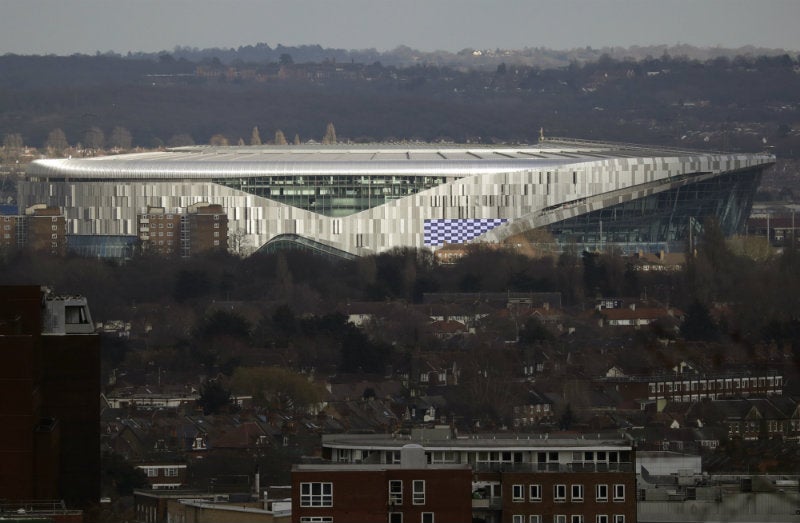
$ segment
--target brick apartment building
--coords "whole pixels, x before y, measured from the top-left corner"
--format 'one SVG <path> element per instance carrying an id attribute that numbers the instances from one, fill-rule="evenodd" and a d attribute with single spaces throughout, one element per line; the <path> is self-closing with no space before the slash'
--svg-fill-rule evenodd
<path id="1" fill-rule="evenodd" d="M 414 431 L 409 439 L 389 436 L 340 434 L 323 436 L 323 457 L 337 464 L 391 464 L 400 462 L 402 447 L 407 443 L 418 443 L 424 451 L 426 464 L 435 465 L 466 465 L 472 469 L 471 518 L 489 523 L 630 523 L 636 521 L 636 503 L 635 450 L 630 442 L 612 438 L 604 439 L 598 435 L 563 438 L 528 437 L 520 438 L 503 435 L 456 437 L 447 429 Z M 350 521 L 345 518 L 333 521 Z M 405 520 L 416 522 L 420 519 Z"/>
<path id="2" fill-rule="evenodd" d="M 70 507 L 83 507 L 98 501 L 100 492 L 99 378 L 100 344 L 92 324 L 85 298 L 53 296 L 37 286 L 2 286 L 0 292 L 0 422 L 0 498 L 8 500 L 41 500 L 64 499 Z"/>
<path id="3" fill-rule="evenodd" d="M 174 213 L 169 213 L 162 207 L 148 207 L 145 213 L 137 215 L 137 228 L 143 251 L 165 256 L 175 256 L 188 257 L 201 252 L 212 250 L 227 249 L 228 227 L 227 214 L 220 204 L 198 203 Z"/>
<path id="4" fill-rule="evenodd" d="M 66 222 L 63 212 L 58 208 L 39 204 L 26 209 L 23 215 L 6 215 L 2 216 L 0 236 L 0 247 L 7 249 L 25 249 L 35 252 L 56 255 L 64 255 L 67 249 L 66 234 Z"/>
<path id="5" fill-rule="evenodd" d="M 351 464 L 295 465 L 292 469 L 292 523 L 332 523 L 336 522 L 359 523 L 387 522 L 392 523 L 459 523 L 472 521 L 471 509 L 472 471 L 468 465 L 447 464 L 435 465 L 427 463 L 424 449 L 418 445 L 407 445 L 399 450 L 401 456 L 399 464 Z"/>

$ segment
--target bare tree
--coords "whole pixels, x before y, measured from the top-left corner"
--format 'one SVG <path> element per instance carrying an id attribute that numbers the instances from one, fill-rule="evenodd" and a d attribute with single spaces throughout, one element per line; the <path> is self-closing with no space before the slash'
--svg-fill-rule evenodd
<path id="1" fill-rule="evenodd" d="M 336 132 L 333 123 L 328 123 L 327 125 L 325 134 L 322 140 L 322 144 L 328 145 L 337 144 Z"/>
<path id="2" fill-rule="evenodd" d="M 100 128 L 96 127 L 92 127 L 86 131 L 84 135 L 84 144 L 87 149 L 95 150 L 99 150 L 103 149 L 105 142 L 105 137 L 104 133 Z"/>
<path id="3" fill-rule="evenodd" d="M 191 135 L 185 133 L 173 135 L 168 141 L 167 144 L 170 147 L 177 147 L 190 146 L 195 145 L 195 142 Z"/>
<path id="4" fill-rule="evenodd" d="M 46 141 L 46 146 L 50 153 L 60 155 L 69 146 L 64 131 L 59 128 L 51 130 Z"/>
<path id="5" fill-rule="evenodd" d="M 301 144 L 301 140 L 300 139 L 299 134 L 296 133 L 293 141 L 294 145 L 299 145 Z"/>
<path id="6" fill-rule="evenodd" d="M 262 143 L 258 127 L 254 126 L 251 133 L 250 144 L 251 145 L 262 145 Z"/>
<path id="7" fill-rule="evenodd" d="M 228 146 L 229 142 L 227 138 L 222 134 L 215 134 L 209 139 L 209 144 L 213 146 Z"/>
<path id="8" fill-rule="evenodd" d="M 275 134 L 275 144 L 278 145 L 287 145 L 287 141 L 284 134 L 282 130 L 278 129 Z"/>
<path id="9" fill-rule="evenodd" d="M 120 150 L 127 150 L 131 148 L 132 144 L 132 137 L 130 132 L 125 127 L 117 126 L 112 129 L 109 141 L 109 145 L 113 148 Z"/>
<path id="10" fill-rule="evenodd" d="M 23 146 L 23 141 L 22 136 L 18 133 L 9 133 L 4 136 L 3 145 L 4 149 L 9 153 L 19 153 Z"/>

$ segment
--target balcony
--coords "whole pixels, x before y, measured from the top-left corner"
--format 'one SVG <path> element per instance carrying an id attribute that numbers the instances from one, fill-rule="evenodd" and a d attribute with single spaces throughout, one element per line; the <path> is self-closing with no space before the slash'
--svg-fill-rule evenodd
<path id="1" fill-rule="evenodd" d="M 473 469 L 477 472 L 530 472 L 545 473 L 549 472 L 556 473 L 606 473 L 604 472 L 632 473 L 634 469 L 633 463 L 629 462 L 612 463 L 580 462 L 572 462 L 570 463 L 477 463 L 473 464 Z"/>

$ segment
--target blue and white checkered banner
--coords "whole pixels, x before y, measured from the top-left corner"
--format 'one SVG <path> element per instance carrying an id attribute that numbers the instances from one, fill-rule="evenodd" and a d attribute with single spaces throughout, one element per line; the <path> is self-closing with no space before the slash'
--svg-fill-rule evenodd
<path id="1" fill-rule="evenodd" d="M 474 239 L 492 229 L 506 222 L 506 219 L 427 219 L 424 222 L 424 244 L 428 246 L 440 246 L 445 243 L 452 244 L 466 243 Z"/>

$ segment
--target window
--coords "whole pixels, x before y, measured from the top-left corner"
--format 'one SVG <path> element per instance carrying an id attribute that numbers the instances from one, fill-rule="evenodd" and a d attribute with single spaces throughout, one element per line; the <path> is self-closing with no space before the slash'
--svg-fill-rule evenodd
<path id="1" fill-rule="evenodd" d="M 512 515 L 512 523 L 525 523 L 525 516 L 523 515 Z"/>
<path id="2" fill-rule="evenodd" d="M 541 516 L 539 515 L 530 515 L 529 518 L 529 522 L 527 523 L 541 523 Z"/>
<path id="3" fill-rule="evenodd" d="M 300 504 L 301 507 L 333 507 L 332 496 L 332 483 L 328 482 L 310 482 L 308 483 L 301 483 Z"/>
<path id="4" fill-rule="evenodd" d="M 389 504 L 395 506 L 402 505 L 403 489 L 402 480 L 389 480 Z"/>
<path id="5" fill-rule="evenodd" d="M 596 501 L 601 502 L 608 501 L 608 485 L 604 484 L 597 484 L 596 487 Z"/>
<path id="6" fill-rule="evenodd" d="M 301 523 L 333 523 L 333 517 L 322 517 L 316 516 L 314 517 L 301 517 L 300 520 Z"/>
<path id="7" fill-rule="evenodd" d="M 412 503 L 415 505 L 425 505 L 425 480 L 413 480 L 412 487 Z"/>
<path id="8" fill-rule="evenodd" d="M 572 515 L 570 520 L 571 522 L 572 523 L 584 523 L 584 519 L 583 515 Z"/>
<path id="9" fill-rule="evenodd" d="M 51 237 L 51 239 L 57 239 L 58 237 L 58 235 L 56 234 L 52 234 Z"/>
<path id="10" fill-rule="evenodd" d="M 584 498 L 584 489 L 582 484 L 573 484 L 571 487 L 571 500 L 574 501 L 582 502 Z"/>
<path id="11" fill-rule="evenodd" d="M 554 501 L 559 502 L 566 502 L 566 485 L 562 484 L 555 484 L 554 487 Z"/>
<path id="12" fill-rule="evenodd" d="M 614 486 L 613 497 L 614 501 L 625 501 L 625 484 L 615 484 Z"/>
<path id="13" fill-rule="evenodd" d="M 167 226 L 167 228 L 173 228 L 174 223 L 173 225 L 173 223 L 168 223 Z"/>
<path id="14" fill-rule="evenodd" d="M 57 231 L 58 229 L 57 225 L 52 225 L 51 228 L 52 231 Z"/>
<path id="15" fill-rule="evenodd" d="M 168 477 L 177 477 L 178 475 L 178 468 L 173 467 L 169 467 L 165 469 L 165 473 L 164 475 Z"/>
<path id="16" fill-rule="evenodd" d="M 215 228 L 219 228 L 219 223 L 214 223 L 213 226 Z"/>
<path id="17" fill-rule="evenodd" d="M 555 515 L 553 519 L 553 522 L 556 523 L 566 523 L 567 521 L 567 516 L 565 515 Z"/>
<path id="18" fill-rule="evenodd" d="M 529 495 L 530 501 L 537 501 L 537 502 L 542 500 L 542 490 L 540 484 L 530 484 L 529 487 Z"/>
<path id="19" fill-rule="evenodd" d="M 435 523 L 434 518 L 434 513 L 432 512 L 423 512 L 421 515 L 421 523 Z"/>
<path id="20" fill-rule="evenodd" d="M 595 523 L 609 523 L 608 520 L 608 516 L 606 515 L 597 514 L 595 519 Z"/>
<path id="21" fill-rule="evenodd" d="M 398 512 L 390 512 L 389 515 L 389 523 L 403 523 L 403 514 Z"/>
<path id="22" fill-rule="evenodd" d="M 512 487 L 512 502 L 524 502 L 524 486 L 521 484 L 513 484 Z"/>
<path id="23" fill-rule="evenodd" d="M 218 231 L 214 231 L 213 233 L 213 237 L 217 238 L 219 237 L 219 233 Z"/>
<path id="24" fill-rule="evenodd" d="M 147 477 L 158 477 L 158 469 L 154 467 L 146 467 L 145 470 Z"/>
<path id="25" fill-rule="evenodd" d="M 614 523 L 625 523 L 625 516 L 623 515 L 614 515 Z"/>

